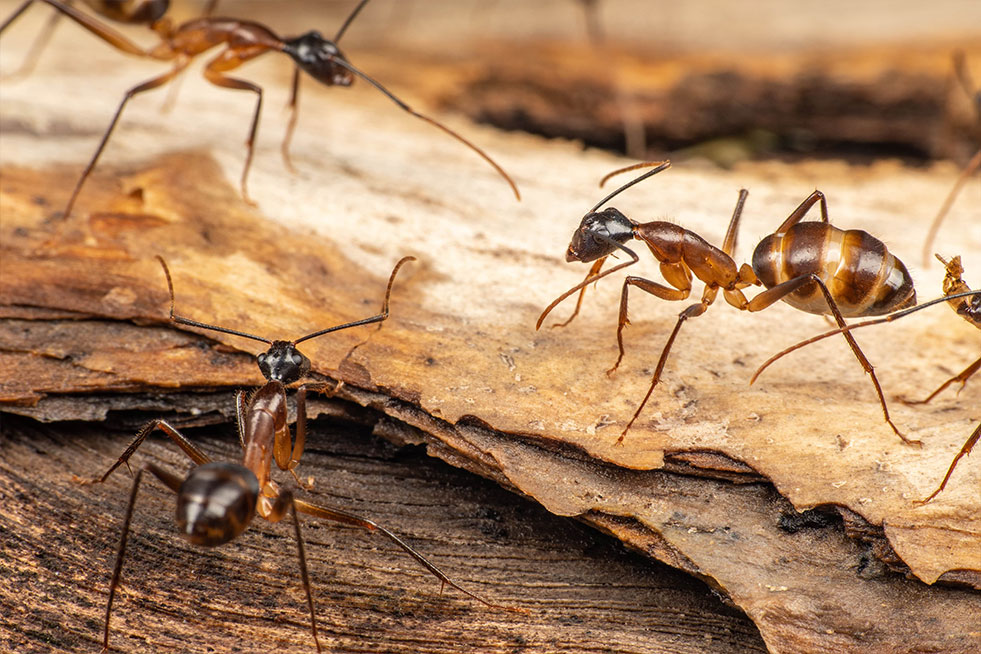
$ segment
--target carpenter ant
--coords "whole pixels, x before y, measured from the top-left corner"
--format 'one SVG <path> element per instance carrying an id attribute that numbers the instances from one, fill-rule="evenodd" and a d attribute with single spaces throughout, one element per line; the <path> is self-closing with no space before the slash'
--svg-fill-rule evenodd
<path id="1" fill-rule="evenodd" d="M 656 166 L 599 201 L 583 218 L 568 247 L 566 261 L 594 262 L 585 279 L 551 303 L 538 318 L 538 329 L 552 309 L 575 292 L 580 292 L 574 314 L 561 325 L 567 325 L 578 313 L 587 285 L 638 261 L 639 257 L 623 244 L 635 237 L 647 244 L 669 286 L 640 277 L 626 276 L 622 287 L 617 334 L 619 356 L 607 374 L 615 372 L 624 356 L 623 329 L 628 322 L 628 290 L 631 285 L 664 300 L 681 301 L 690 295 L 692 274 L 706 284 L 701 301 L 683 310 L 662 351 L 648 392 L 617 440 L 620 444 L 656 388 L 672 345 L 684 321 L 703 314 L 721 290 L 726 301 L 736 309 L 758 312 L 781 300 L 807 313 L 832 314 L 839 326 L 845 326 L 844 317 L 879 315 L 916 304 L 912 281 L 904 265 L 887 251 L 883 243 L 862 230 L 842 230 L 829 224 L 825 195 L 817 190 L 804 200 L 776 230 L 756 246 L 752 265 L 737 266 L 731 255 L 735 248 L 738 224 L 748 191 L 741 190 L 721 251 L 695 233 L 672 223 L 657 221 L 637 224 L 613 207 L 596 211 L 620 192 L 669 167 L 669 161 L 637 164 L 611 173 L 606 177 L 643 167 Z M 920 443 L 906 438 L 891 421 L 879 383 L 867 358 L 847 331 L 841 331 L 855 355 L 872 378 L 886 422 L 905 443 Z M 599 272 L 606 258 L 618 250 L 626 253 L 631 259 L 604 272 Z M 822 222 L 801 222 L 808 211 L 819 202 Z M 742 289 L 761 284 L 768 289 L 748 301 Z M 837 271 L 829 278 L 828 270 Z"/>
<path id="2" fill-rule="evenodd" d="M 923 246 L 922 255 L 924 265 L 929 264 L 929 255 L 932 250 L 932 245 L 943 221 L 961 190 L 971 176 L 981 169 L 981 143 L 979 147 L 965 166 L 943 203 L 938 213 L 932 222 Z M 981 90 L 974 85 L 967 70 L 964 52 L 956 51 L 953 57 L 953 64 L 956 79 L 966 95 L 972 102 L 975 115 L 977 131 L 981 131 Z"/>
<path id="3" fill-rule="evenodd" d="M 95 18 L 57 0 L 43 0 L 50 5 L 117 49 L 132 55 L 173 62 L 171 70 L 133 87 L 126 92 L 92 157 L 83 171 L 72 193 L 62 216 L 62 221 L 69 216 L 84 183 L 94 168 L 124 110 L 131 97 L 167 84 L 186 68 L 193 59 L 220 44 L 226 47 L 204 67 L 204 77 L 215 86 L 253 92 L 257 99 L 246 145 L 247 153 L 240 184 L 243 197 L 250 202 L 246 184 L 252 159 L 263 95 L 261 86 L 246 80 L 230 77 L 226 74 L 248 61 L 268 52 L 281 52 L 293 59 L 298 67 L 326 86 L 350 86 L 357 75 L 396 104 L 399 108 L 439 129 L 468 147 L 494 168 L 507 182 L 518 199 L 520 195 L 514 182 L 504 170 L 481 149 L 447 126 L 414 110 L 374 79 L 350 63 L 336 45 L 351 22 L 369 0 L 361 0 L 345 21 L 333 40 L 326 39 L 319 32 L 311 31 L 294 38 L 281 38 L 265 26 L 255 22 L 230 18 L 205 16 L 172 27 L 169 21 L 159 20 L 153 24 L 162 41 L 153 48 L 143 49 Z M 298 72 L 294 76 L 293 95 L 290 102 L 295 113 L 298 87 Z M 290 131 L 295 120 L 295 115 L 290 122 Z"/>
<path id="4" fill-rule="evenodd" d="M 981 330 L 981 290 L 971 290 L 961 276 L 964 272 L 959 255 L 948 261 L 938 255 L 934 255 L 945 266 L 946 272 L 943 284 L 944 296 L 880 318 L 856 323 L 830 331 L 800 342 L 784 350 L 767 360 L 754 374 L 751 383 L 771 364 L 785 355 L 809 344 L 840 333 L 847 333 L 858 328 L 890 322 L 931 306 L 942 303 L 948 303 L 955 312 L 977 328 Z M 979 423 L 952 461 L 939 487 L 925 499 L 916 501 L 917 504 L 924 504 L 930 501 L 943 491 L 960 459 L 969 454 L 981 437 L 981 423 Z M 960 373 L 948 379 L 923 400 L 906 402 L 910 404 L 927 404 L 953 383 L 959 383 L 962 388 L 971 377 L 981 369 L 981 356 Z"/>
<path id="5" fill-rule="evenodd" d="M 294 347 L 302 341 L 351 327 L 384 321 L 388 316 L 390 292 L 399 269 L 415 257 L 405 257 L 397 263 L 390 276 L 381 312 L 375 316 L 323 329 L 292 341 L 274 341 L 236 330 L 210 325 L 176 315 L 174 310 L 175 298 L 170 273 L 164 260 L 158 256 L 167 279 L 171 302 L 170 319 L 176 323 L 236 335 L 271 344 L 269 350 L 257 356 L 257 364 L 268 382 L 248 397 L 243 392 L 237 395 L 238 427 L 243 453 L 242 464 L 214 462 L 176 429 L 163 420 L 155 420 L 144 426 L 121 456 L 98 481 L 103 482 L 121 465 L 126 464 L 148 435 L 158 429 L 166 434 L 195 464 L 184 479 L 152 463 L 146 464 L 136 473 L 129 499 L 109 590 L 102 647 L 108 651 L 111 609 L 120 578 L 136 497 L 144 472 L 149 471 L 177 495 L 177 523 L 182 535 L 193 544 L 208 547 L 221 545 L 237 538 L 256 515 L 276 523 L 292 512 L 302 579 L 310 615 L 311 629 L 317 650 L 321 651 L 305 554 L 297 512 L 380 533 L 392 541 L 442 582 L 487 606 L 501 608 L 461 587 L 396 535 L 376 523 L 341 510 L 302 501 L 271 479 L 271 465 L 273 458 L 281 470 L 293 472 L 302 454 L 305 441 L 305 386 L 298 390 L 296 438 L 292 445 L 287 419 L 285 386 L 300 379 L 309 371 L 310 361 Z"/>

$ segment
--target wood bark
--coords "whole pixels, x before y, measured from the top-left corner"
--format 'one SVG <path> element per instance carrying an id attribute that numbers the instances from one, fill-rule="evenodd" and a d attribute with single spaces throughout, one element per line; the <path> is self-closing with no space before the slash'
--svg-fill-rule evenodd
<path id="1" fill-rule="evenodd" d="M 615 439 L 642 396 L 666 335 L 682 307 L 634 293 L 624 363 L 614 378 L 603 374 L 616 357 L 615 320 L 620 282 L 609 278 L 588 291 L 582 315 L 564 329 L 533 329 L 542 307 L 585 275 L 584 267 L 562 262 L 565 246 L 582 213 L 602 195 L 594 181 L 627 161 L 569 144 L 481 128 L 441 115 L 513 172 L 525 197 L 516 205 L 502 182 L 472 154 L 365 90 L 305 88 L 291 177 L 278 161 L 275 111 L 263 121 L 250 186 L 257 208 L 243 202 L 237 186 L 251 101 L 187 78 L 173 113 L 161 116 L 150 96 L 131 107 L 69 221 L 56 218 L 121 91 L 159 72 L 159 65 L 126 61 L 80 39 L 73 56 L 57 55 L 38 75 L 3 88 L 0 290 L 3 408 L 42 420 L 102 420 L 137 409 L 209 423 L 230 419 L 232 390 L 261 382 L 248 356 L 260 348 L 233 336 L 174 329 L 168 322 L 166 285 L 154 254 L 169 260 L 181 315 L 274 338 L 289 338 L 377 312 L 390 266 L 407 253 L 418 258 L 396 281 L 389 322 L 304 343 L 318 378 L 335 382 L 326 415 L 375 424 L 376 432 L 396 442 L 425 444 L 429 452 L 535 500 L 555 515 L 576 516 L 661 561 L 701 577 L 746 612 L 771 651 L 969 651 L 977 649 L 981 530 L 977 457 L 964 459 L 946 491 L 924 508 L 912 503 L 930 492 L 980 417 L 981 387 L 975 382 L 924 407 L 906 406 L 896 398 L 922 396 L 978 355 L 979 334 L 942 306 L 858 338 L 882 378 L 896 423 L 925 446 L 907 447 L 885 426 L 868 381 L 846 347 L 834 341 L 804 350 L 748 388 L 753 368 L 783 346 L 825 329 L 823 321 L 781 305 L 749 316 L 720 303 L 684 327 L 648 409 L 620 447 Z M 24 534 L 4 562 L 19 582 L 3 600 L 20 617 L 10 632 L 36 647 L 66 628 L 73 635 L 52 645 L 66 651 L 85 650 L 98 639 L 104 582 L 128 483 L 122 474 L 105 487 L 74 485 L 111 463 L 127 436 L 100 436 L 98 426 L 69 432 L 4 420 L 6 534 Z M 740 187 L 751 189 L 737 262 L 817 185 L 828 195 L 832 223 L 871 231 L 912 266 L 931 217 L 958 173 L 952 164 L 917 170 L 888 160 L 866 168 L 836 162 L 740 163 L 733 171 L 678 166 L 617 199 L 616 206 L 641 222 L 667 216 L 718 244 Z M 146 531 L 133 563 L 161 576 L 126 581 L 119 631 L 132 651 L 206 647 L 213 640 L 242 647 L 253 639 L 308 644 L 301 590 L 293 582 L 266 618 L 270 595 L 287 584 L 257 561 L 277 527 L 264 525 L 241 547 L 202 556 L 170 536 L 166 492 L 152 487 L 137 520 Z M 546 614 L 532 618 L 486 613 L 455 597 L 436 600 L 459 614 L 438 634 L 469 634 L 471 649 L 660 651 L 675 644 L 631 623 L 658 624 L 664 604 L 638 610 L 633 600 L 598 602 L 609 586 L 637 587 L 631 573 L 603 577 L 587 606 L 556 606 L 534 591 L 556 569 L 538 570 L 509 586 L 505 560 L 524 570 L 546 555 L 523 539 L 478 575 L 492 598 Z M 397 571 L 398 579 L 358 586 L 358 559 L 313 554 L 316 585 L 326 597 L 376 611 L 374 617 L 345 610 L 329 635 L 338 650 L 455 651 L 460 641 L 435 634 L 429 581 L 396 553 L 369 567 Z M 981 204 L 968 192 L 955 206 L 936 245 L 940 253 L 963 255 L 969 283 L 981 285 Z M 722 647 L 758 648 L 751 627 L 717 606 Z M 281 63 L 249 68 L 271 95 L 286 98 L 287 68 Z M 166 571 L 172 558 L 177 571 L 200 565 L 239 590 L 219 594 L 202 576 L 184 582 Z M 48 596 L 23 595 L 37 577 L 70 623 L 27 618 L 38 603 L 57 614 Z M 941 271 L 930 265 L 914 271 L 921 300 L 939 295 Z M 335 463 L 320 460 L 315 449 L 304 461 L 318 498 Z M 162 440 L 140 454 L 180 470 L 186 463 Z M 282 542 L 275 555 L 277 573 L 296 575 L 291 542 Z M 449 557 L 488 556 L 472 531 Z M 67 584 L 42 571 L 45 561 L 65 561 L 76 576 Z M 180 607 L 188 606 L 198 623 L 168 641 Z M 391 617 L 407 601 L 426 618 L 407 624 Z M 312 526 L 312 550 L 334 548 L 323 527 Z M 222 457 L 234 456 L 234 442 L 201 436 Z M 25 527 L 62 512 L 52 535 Z M 657 268 L 643 253 L 635 274 L 657 278 Z M 803 528 L 787 528 L 797 512 L 816 508 Z M 95 538 L 100 566 L 79 551 Z M 565 631 L 564 621 L 614 625 Z M 246 593 L 255 573 L 265 593 Z"/>

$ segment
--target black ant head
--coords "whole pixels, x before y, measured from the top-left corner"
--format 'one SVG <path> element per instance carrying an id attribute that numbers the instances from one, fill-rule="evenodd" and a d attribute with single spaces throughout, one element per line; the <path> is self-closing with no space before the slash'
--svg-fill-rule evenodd
<path id="1" fill-rule="evenodd" d="M 278 381 L 285 385 L 293 383 L 306 375 L 310 370 L 311 362 L 305 355 L 298 351 L 293 343 L 288 341 L 274 341 L 266 352 L 259 354 L 256 359 L 263 376 L 269 381 Z"/>
<path id="2" fill-rule="evenodd" d="M 301 69 L 325 85 L 350 86 L 353 80 L 353 73 L 337 61 L 347 61 L 335 43 L 325 38 L 318 31 L 311 31 L 298 37 L 284 41 L 283 51 L 291 57 Z"/>
<path id="3" fill-rule="evenodd" d="M 253 518 L 260 489 L 256 475 L 242 465 L 223 462 L 213 462 L 194 467 L 181 485 L 178 492 L 176 520 L 181 534 L 193 544 L 208 547 L 220 545 L 231 541 L 243 532 Z"/>
<path id="4" fill-rule="evenodd" d="M 588 263 L 610 254 L 617 250 L 617 243 L 622 245 L 633 238 L 633 230 L 635 223 L 615 208 L 611 207 L 598 212 L 591 212 L 585 215 L 580 225 L 574 234 L 567 250 L 566 257 L 567 262 L 578 261 Z"/>

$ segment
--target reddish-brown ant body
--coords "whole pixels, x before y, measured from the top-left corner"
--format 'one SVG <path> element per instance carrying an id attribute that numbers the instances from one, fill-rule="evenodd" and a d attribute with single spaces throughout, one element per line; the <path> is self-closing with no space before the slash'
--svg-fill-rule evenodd
<path id="1" fill-rule="evenodd" d="M 246 159 L 240 183 L 243 196 L 248 200 L 247 179 L 251 164 L 263 97 L 262 88 L 253 82 L 228 76 L 228 72 L 267 52 L 281 52 L 292 58 L 298 68 L 326 86 L 350 86 L 356 77 L 360 77 L 396 104 L 399 108 L 439 129 L 468 147 L 495 169 L 506 181 L 519 200 L 521 194 L 508 174 L 481 149 L 447 126 L 414 110 L 374 79 L 351 64 L 339 49 L 337 43 L 351 22 L 369 0 L 361 0 L 331 41 L 315 30 L 294 38 L 281 38 L 268 28 L 256 22 L 231 18 L 205 16 L 172 27 L 168 20 L 158 20 L 153 24 L 162 41 L 150 50 L 142 48 L 95 18 L 57 0 L 42 0 L 120 51 L 142 57 L 174 62 L 171 70 L 131 88 L 124 95 L 94 154 L 83 171 L 67 203 L 62 219 L 68 218 L 83 185 L 95 166 L 121 116 L 126 104 L 136 95 L 163 86 L 183 71 L 193 59 L 218 46 L 225 48 L 204 67 L 204 77 L 212 84 L 226 88 L 249 91 L 256 95 L 256 104 L 246 144 Z M 295 74 L 291 105 L 295 113 L 298 87 Z M 288 131 L 283 147 L 290 140 Z M 295 115 L 290 121 L 290 131 L 294 123 Z"/>
<path id="2" fill-rule="evenodd" d="M 171 28 L 164 17 L 170 7 L 170 0 L 80 0 L 91 10 L 103 18 L 127 25 L 145 25 L 155 32 L 165 33 Z M 50 39 L 59 19 L 64 14 L 59 10 L 52 15 L 40 32 L 20 68 L 13 76 L 27 75 L 33 70 L 41 51 Z M 25 0 L 0 26 L 0 34 L 35 2 L 44 2 L 58 8 L 57 4 L 44 0 Z M 219 0 L 209 0 L 203 15 L 212 14 Z M 63 0 L 60 4 L 71 5 L 73 0 Z"/>
<path id="3" fill-rule="evenodd" d="M 236 330 L 210 325 L 176 315 L 173 283 L 165 262 L 158 257 L 166 275 L 171 302 L 170 318 L 175 323 L 231 334 L 267 343 L 270 349 L 257 356 L 257 363 L 267 383 L 246 399 L 244 392 L 237 395 L 238 430 L 243 452 L 242 464 L 214 462 L 175 428 L 163 420 L 155 420 L 144 426 L 122 455 L 98 481 L 103 482 L 121 465 L 126 464 L 147 436 L 159 428 L 196 464 L 183 479 L 154 464 L 146 464 L 136 473 L 130 495 L 110 586 L 105 617 L 103 648 L 108 651 L 111 609 L 120 578 L 137 493 L 144 472 L 149 471 L 177 495 L 177 522 L 182 536 L 194 544 L 207 547 L 218 546 L 239 537 L 256 515 L 273 522 L 279 522 L 288 511 L 292 513 L 302 579 L 310 615 L 311 629 L 317 649 L 321 651 L 317 630 L 313 600 L 297 512 L 383 534 L 442 582 L 489 606 L 496 606 L 461 587 L 392 532 L 371 521 L 341 510 L 302 501 L 271 479 L 271 466 L 273 459 L 281 470 L 293 472 L 302 454 L 306 437 L 305 385 L 298 390 L 296 438 L 292 445 L 287 415 L 286 386 L 302 378 L 310 369 L 310 360 L 295 348 L 298 343 L 332 332 L 383 321 L 388 317 L 390 293 L 399 269 L 414 257 L 405 257 L 397 263 L 390 276 L 381 312 L 375 316 L 323 329 L 292 341 L 274 341 Z"/>
<path id="4" fill-rule="evenodd" d="M 735 248 L 738 224 L 748 192 L 741 190 L 721 251 L 693 232 L 673 223 L 658 221 L 639 224 L 612 207 L 596 211 L 623 190 L 671 166 L 665 161 L 628 166 L 605 177 L 655 164 L 656 168 L 623 185 L 594 206 L 583 218 L 567 250 L 566 261 L 594 262 L 585 279 L 551 303 L 538 318 L 538 329 L 552 309 L 575 292 L 580 292 L 576 308 L 564 325 L 577 315 L 587 286 L 601 278 L 638 261 L 638 256 L 623 244 L 634 238 L 643 241 L 660 264 L 661 273 L 670 286 L 639 277 L 627 276 L 622 285 L 617 334 L 619 355 L 608 374 L 615 371 L 624 357 L 623 330 L 627 323 L 628 290 L 632 285 L 661 299 L 679 301 L 689 297 L 693 275 L 706 284 L 701 301 L 683 310 L 662 351 L 647 393 L 617 441 L 621 442 L 656 388 L 674 340 L 684 322 L 705 312 L 721 290 L 726 301 L 736 309 L 758 312 L 781 300 L 807 313 L 832 314 L 839 326 L 845 326 L 844 317 L 880 315 L 916 304 L 912 281 L 904 265 L 889 252 L 881 241 L 860 230 L 842 230 L 829 223 L 825 195 L 816 190 L 799 205 L 775 232 L 759 243 L 754 252 L 752 265 L 737 266 L 732 257 Z M 869 362 L 848 331 L 842 332 L 856 357 L 872 378 L 886 421 L 904 442 L 911 443 L 892 422 L 877 379 Z M 627 254 L 631 260 L 600 273 L 604 260 L 619 250 Z M 742 289 L 761 283 L 768 289 L 748 301 Z M 813 205 L 820 204 L 821 222 L 801 222 Z"/>
<path id="5" fill-rule="evenodd" d="M 981 142 L 978 149 L 972 156 L 964 168 L 942 204 L 940 209 L 932 222 L 923 246 L 922 255 L 924 265 L 928 264 L 933 242 L 943 221 L 961 190 L 970 178 L 981 169 Z M 971 101 L 975 117 L 975 136 L 981 140 L 981 89 L 974 85 L 967 70 L 964 52 L 958 51 L 954 53 L 953 62 L 955 77 L 962 90 Z"/>
<path id="6" fill-rule="evenodd" d="M 786 355 L 809 344 L 840 333 L 847 333 L 859 328 L 890 322 L 937 304 L 946 303 L 959 315 L 981 331 L 981 290 L 972 290 L 962 278 L 963 271 L 960 256 L 955 256 L 949 262 L 938 255 L 934 255 L 945 267 L 946 272 L 943 284 L 944 295 L 939 298 L 896 312 L 881 318 L 854 323 L 843 328 L 834 329 L 796 344 L 780 352 L 769 359 L 754 374 L 751 383 L 771 364 Z M 920 505 L 930 501 L 943 491 L 961 458 L 969 454 L 981 437 L 981 423 L 979 423 L 952 461 L 939 486 L 925 499 L 916 501 Z M 972 376 L 981 370 L 981 356 L 961 372 L 945 381 L 924 399 L 919 401 L 908 401 L 909 404 L 927 404 L 953 383 L 959 383 L 962 388 Z"/>

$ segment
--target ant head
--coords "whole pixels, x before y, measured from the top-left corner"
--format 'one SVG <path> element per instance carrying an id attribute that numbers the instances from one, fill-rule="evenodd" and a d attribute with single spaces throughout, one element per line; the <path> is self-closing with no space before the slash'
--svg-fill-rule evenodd
<path id="1" fill-rule="evenodd" d="M 284 41 L 283 51 L 293 59 L 300 68 L 325 85 L 350 86 L 353 80 L 353 75 L 350 70 L 336 61 L 347 61 L 335 43 L 325 38 L 318 31 L 311 31 L 298 37 Z"/>
<path id="2" fill-rule="evenodd" d="M 566 253 L 567 262 L 578 261 L 588 263 L 610 254 L 617 250 L 617 244 L 621 245 L 633 238 L 633 230 L 635 223 L 615 208 L 610 207 L 601 211 L 587 213 L 573 236 Z"/>
<path id="3" fill-rule="evenodd" d="M 285 341 L 274 341 L 266 352 L 259 354 L 256 359 L 258 365 L 263 375 L 267 380 L 280 382 L 285 385 L 293 383 L 306 375 L 310 371 L 311 363 L 306 356 L 297 350 L 293 342 Z"/>
<path id="4" fill-rule="evenodd" d="M 177 522 L 181 534 L 194 545 L 217 546 L 231 541 L 244 531 L 254 515 L 260 489 L 256 475 L 242 465 L 222 462 L 213 462 L 194 467 L 179 488 L 177 504 Z"/>

